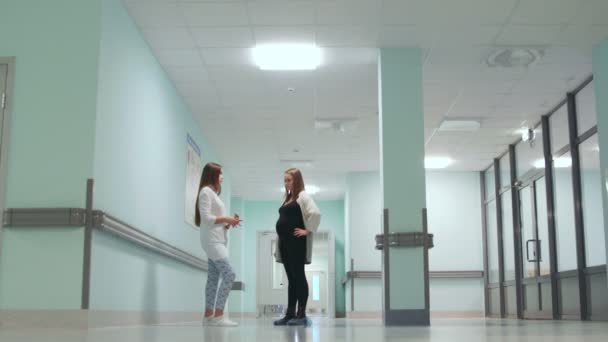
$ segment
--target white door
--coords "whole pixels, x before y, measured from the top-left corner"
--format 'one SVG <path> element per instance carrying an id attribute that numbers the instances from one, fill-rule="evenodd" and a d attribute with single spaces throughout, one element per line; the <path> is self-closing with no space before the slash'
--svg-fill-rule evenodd
<path id="1" fill-rule="evenodd" d="M 5 134 L 8 128 L 7 125 L 6 115 L 8 114 L 6 111 L 7 103 L 8 73 L 8 64 L 0 64 L 0 246 L 2 241 L 2 235 L 1 237 L 2 229 L 3 215 L 5 208 L 5 200 L 6 192 L 5 185 L 6 171 L 7 169 L 6 165 L 7 161 L 5 141 Z"/>
<path id="2" fill-rule="evenodd" d="M 287 305 L 287 277 L 284 270 L 283 264 L 276 262 L 274 255 L 277 245 L 277 234 L 274 232 L 258 232 L 257 239 L 257 305 L 259 309 L 267 305 Z"/>
<path id="3" fill-rule="evenodd" d="M 309 295 L 307 307 L 307 311 L 312 314 L 322 314 L 324 315 L 328 313 L 328 286 L 327 273 L 323 271 L 307 271 L 306 275 L 309 286 Z"/>

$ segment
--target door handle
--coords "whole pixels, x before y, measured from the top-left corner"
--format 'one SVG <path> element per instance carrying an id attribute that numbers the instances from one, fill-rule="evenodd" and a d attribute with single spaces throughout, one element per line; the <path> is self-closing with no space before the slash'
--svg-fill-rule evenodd
<path id="1" fill-rule="evenodd" d="M 526 241 L 526 257 L 528 262 L 536 262 L 536 249 L 535 247 L 535 251 L 534 255 L 535 259 L 530 259 L 530 252 L 529 247 L 531 242 L 535 242 L 538 240 L 532 239 Z"/>

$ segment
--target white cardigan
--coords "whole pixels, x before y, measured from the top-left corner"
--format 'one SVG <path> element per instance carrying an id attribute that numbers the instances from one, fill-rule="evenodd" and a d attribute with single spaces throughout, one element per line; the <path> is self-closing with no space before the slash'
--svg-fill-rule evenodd
<path id="1" fill-rule="evenodd" d="M 307 237 L 306 264 L 310 264 L 312 255 L 313 239 L 312 235 L 316 232 L 319 226 L 321 215 L 319 209 L 310 195 L 304 191 L 301 191 L 296 201 L 300 207 L 302 212 L 305 229 L 311 232 Z M 282 259 L 280 253 L 279 248 L 277 248 L 275 254 L 275 258 L 277 262 L 282 263 Z"/>

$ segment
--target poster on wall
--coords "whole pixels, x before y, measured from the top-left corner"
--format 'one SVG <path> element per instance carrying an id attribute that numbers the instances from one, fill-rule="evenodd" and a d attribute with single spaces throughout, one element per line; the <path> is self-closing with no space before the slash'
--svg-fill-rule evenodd
<path id="1" fill-rule="evenodd" d="M 198 229 L 195 224 L 195 211 L 196 201 L 198 194 L 198 190 L 202 169 L 201 153 L 200 149 L 188 133 L 187 138 L 187 154 L 186 177 L 185 204 L 185 219 L 193 228 Z"/>

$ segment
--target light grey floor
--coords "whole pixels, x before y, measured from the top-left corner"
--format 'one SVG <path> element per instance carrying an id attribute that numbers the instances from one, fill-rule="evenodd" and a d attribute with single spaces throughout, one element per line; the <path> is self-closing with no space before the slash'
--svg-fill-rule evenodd
<path id="1" fill-rule="evenodd" d="M 316 318 L 312 326 L 307 328 L 273 327 L 270 320 L 265 319 L 240 321 L 241 325 L 237 328 L 203 327 L 196 323 L 80 330 L 52 329 L 24 330 L 0 330 L 0 342 L 33 341 L 55 341 L 70 342 L 75 341 L 144 342 L 178 342 L 279 341 L 304 342 L 335 341 L 363 341 L 367 342 L 388 341 L 467 341 L 569 341 L 608 341 L 608 322 L 529 321 L 505 320 L 434 320 L 431 327 L 384 327 L 378 320 L 348 319 L 333 320 Z"/>

